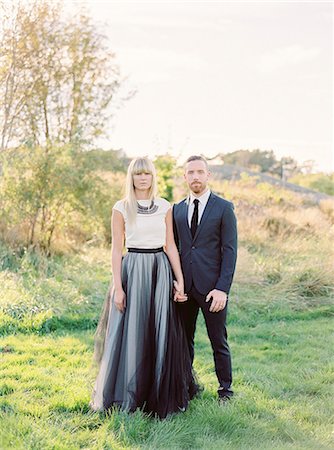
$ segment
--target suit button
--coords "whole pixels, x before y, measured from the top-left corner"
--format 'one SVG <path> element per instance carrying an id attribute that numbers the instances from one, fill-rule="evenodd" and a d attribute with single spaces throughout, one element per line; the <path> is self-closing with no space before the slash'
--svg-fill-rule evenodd
<path id="1" fill-rule="evenodd" d="M 192 245 L 192 249 L 195 249 L 197 247 L 193 246 Z"/>

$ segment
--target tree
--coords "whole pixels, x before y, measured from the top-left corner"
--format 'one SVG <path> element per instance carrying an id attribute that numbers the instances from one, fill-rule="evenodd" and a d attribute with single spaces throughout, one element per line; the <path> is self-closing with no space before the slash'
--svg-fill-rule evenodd
<path id="1" fill-rule="evenodd" d="M 33 146 L 48 146 L 61 143 L 86 147 L 93 143 L 95 139 L 104 133 L 112 114 L 111 105 L 115 100 L 121 84 L 121 76 L 113 53 L 108 49 L 106 37 L 98 32 L 95 25 L 89 17 L 82 12 L 70 18 L 65 18 L 62 1 L 52 2 L 45 0 L 40 0 L 26 4 L 18 3 L 12 15 L 8 10 L 8 3 L 2 1 L 3 21 L 0 36 L 0 46 L 2 50 L 0 56 L 0 95 L 2 99 L 0 111 L 1 150 L 23 143 Z"/>
<path id="2" fill-rule="evenodd" d="M 264 172 L 280 176 L 278 177 L 284 178 L 286 174 L 291 175 L 299 172 L 300 170 L 296 161 L 291 157 L 282 157 L 281 160 L 277 160 L 273 151 L 274 150 L 265 150 L 256 149 L 252 150 L 240 150 L 222 155 L 222 158 L 225 163 L 233 164 L 248 168 L 260 172 Z"/>
<path id="3" fill-rule="evenodd" d="M 50 254 L 53 239 L 56 233 L 60 234 L 64 237 L 69 230 L 75 227 L 81 228 L 81 235 L 92 233 L 100 230 L 103 234 L 103 212 L 100 204 L 109 204 L 109 193 L 106 185 L 94 172 L 89 166 L 83 152 L 79 152 L 69 146 L 53 147 L 52 152 L 46 153 L 42 147 L 30 149 L 24 147 L 13 150 L 8 150 L 3 170 L 3 175 L 0 180 L 0 198 L 3 216 L 13 229 L 21 226 L 25 236 L 20 238 L 20 243 L 31 248 L 37 248 Z"/>
<path id="4" fill-rule="evenodd" d="M 169 201 L 173 201 L 174 178 L 174 174 L 176 166 L 176 162 L 175 158 L 168 154 L 166 154 L 157 157 L 154 162 L 157 172 L 158 185 L 159 195 Z"/>
<path id="5" fill-rule="evenodd" d="M 223 157 L 224 162 L 232 164 L 236 164 L 245 167 L 261 172 L 266 172 L 270 171 L 271 167 L 277 162 L 273 151 L 255 149 L 251 151 L 249 150 L 240 150 L 225 154 Z"/>
<path id="6" fill-rule="evenodd" d="M 248 150 L 238 150 L 236 151 L 224 154 L 222 156 L 224 163 L 239 165 L 243 167 L 249 167 L 249 163 L 251 155 L 251 152 Z"/>
<path id="7" fill-rule="evenodd" d="M 110 205 L 110 189 L 87 162 L 85 150 L 94 145 L 94 141 L 105 132 L 113 111 L 111 107 L 123 100 L 118 97 L 122 79 L 113 54 L 108 47 L 106 37 L 99 33 L 90 18 L 82 12 L 72 17 L 65 17 L 62 1 L 35 0 L 29 3 L 7 3 L 0 0 L 0 8 L 2 21 L 0 31 L 0 150 L 0 166 L 2 170 L 0 181 L 0 201 L 2 212 L 6 220 L 3 230 L 12 227 L 25 233 L 24 244 L 50 252 L 55 235 L 61 233 L 64 238 L 74 227 L 78 231 L 103 228 Z"/>
<path id="8" fill-rule="evenodd" d="M 130 160 L 122 150 L 109 150 L 93 149 L 86 152 L 86 158 L 91 168 L 93 168 L 96 170 L 120 172 L 126 173 Z"/>

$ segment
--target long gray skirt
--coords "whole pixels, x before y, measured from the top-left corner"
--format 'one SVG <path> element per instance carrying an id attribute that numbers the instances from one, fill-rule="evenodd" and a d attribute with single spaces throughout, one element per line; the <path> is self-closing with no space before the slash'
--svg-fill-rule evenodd
<path id="1" fill-rule="evenodd" d="M 122 313 L 116 308 L 113 301 L 114 297 L 112 286 L 107 295 L 95 337 L 95 358 L 99 365 L 99 370 L 90 405 L 93 410 L 104 410 L 114 406 L 126 411 L 134 411 L 138 408 L 146 412 L 163 418 L 172 413 L 185 410 L 189 400 L 194 394 L 195 381 L 193 377 L 190 358 L 184 331 L 176 304 L 173 300 L 173 273 L 167 256 L 163 251 L 156 253 L 127 253 L 122 260 L 122 282 L 126 297 L 126 310 Z"/>

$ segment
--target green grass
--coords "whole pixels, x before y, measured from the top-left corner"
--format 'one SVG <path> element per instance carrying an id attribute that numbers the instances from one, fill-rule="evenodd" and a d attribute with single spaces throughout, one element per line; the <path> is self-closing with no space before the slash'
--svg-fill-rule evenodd
<path id="1" fill-rule="evenodd" d="M 318 318 L 316 322 L 309 320 L 271 323 L 263 322 L 254 327 L 240 327 L 236 324 L 229 326 L 231 347 L 233 354 L 235 399 L 224 408 L 218 407 L 215 396 L 216 382 L 209 348 L 202 319 L 198 330 L 196 350 L 196 367 L 200 381 L 205 385 L 205 390 L 200 399 L 194 400 L 186 413 L 163 421 L 152 420 L 139 413 L 130 415 L 114 412 L 108 415 L 90 413 L 88 407 L 94 372 L 91 365 L 92 343 L 92 333 L 85 331 L 66 333 L 60 332 L 45 336 L 19 334 L 2 338 L 1 397 L 0 405 L 2 424 L 2 448 L 61 449 L 92 448 L 256 448 L 260 443 L 262 448 L 330 448 L 332 398 L 333 366 L 330 362 L 332 325 L 329 318 Z"/>
<path id="2" fill-rule="evenodd" d="M 91 249 L 81 255 L 54 258 L 48 261 L 33 259 L 31 255 L 7 258 L 0 273 L 2 290 L 0 324 L 2 335 L 0 342 L 0 449 L 7 449 L 225 449 L 331 449 L 334 445 L 332 440 L 334 367 L 332 353 L 334 347 L 333 328 L 333 302 L 329 295 L 309 298 L 296 295 L 291 299 L 287 298 L 286 292 L 277 290 L 273 284 L 266 282 L 266 273 L 262 278 L 263 282 L 255 281 L 250 283 L 237 276 L 230 303 L 228 331 L 233 360 L 235 398 L 223 408 L 216 401 L 216 383 L 212 355 L 202 316 L 199 321 L 196 337 L 195 367 L 200 381 L 206 388 L 201 396 L 193 401 L 186 412 L 161 421 L 149 418 L 140 412 L 129 414 L 112 411 L 108 413 L 91 413 L 88 406 L 96 371 L 92 364 L 93 334 L 109 279 L 108 266 L 109 252 Z"/>

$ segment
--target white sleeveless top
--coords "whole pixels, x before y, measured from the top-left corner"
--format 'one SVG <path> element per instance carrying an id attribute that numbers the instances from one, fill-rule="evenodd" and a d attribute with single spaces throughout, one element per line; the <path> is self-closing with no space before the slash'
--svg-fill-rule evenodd
<path id="1" fill-rule="evenodd" d="M 162 247 L 166 244 L 166 226 L 165 219 L 167 211 L 171 208 L 171 204 L 166 200 L 162 198 L 155 198 L 154 203 L 155 207 L 149 212 L 137 213 L 136 222 L 130 225 L 127 220 L 127 216 L 123 199 L 115 203 L 113 210 L 119 211 L 123 216 L 125 224 L 125 244 L 127 248 L 148 248 L 150 249 Z M 146 207 L 150 206 L 151 200 L 138 200 L 139 205 Z"/>

